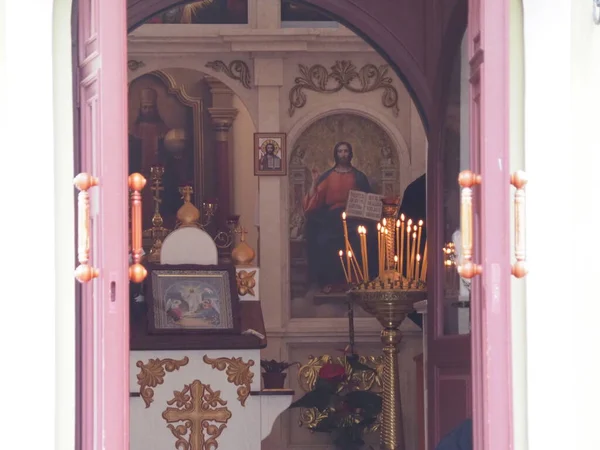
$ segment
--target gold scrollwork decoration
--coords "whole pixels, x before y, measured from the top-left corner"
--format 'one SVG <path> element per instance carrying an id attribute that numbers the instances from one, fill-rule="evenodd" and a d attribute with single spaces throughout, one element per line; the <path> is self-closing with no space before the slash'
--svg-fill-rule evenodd
<path id="1" fill-rule="evenodd" d="M 138 385 L 140 385 L 140 394 L 146 405 L 147 409 L 153 401 L 154 393 L 153 388 L 163 383 L 166 372 L 172 372 L 179 369 L 183 366 L 187 365 L 189 361 L 189 357 L 185 357 L 180 360 L 176 360 L 168 358 L 162 359 L 150 359 L 146 364 L 142 361 L 137 361 L 136 366 L 140 368 L 140 372 L 137 376 L 138 381 Z"/>
<path id="2" fill-rule="evenodd" d="M 295 110 L 305 106 L 307 102 L 306 90 L 327 94 L 337 93 L 344 88 L 353 93 L 367 93 L 382 89 L 382 102 L 383 106 L 392 110 L 393 114 L 397 117 L 399 113 L 398 99 L 399 100 L 397 89 L 392 85 L 392 78 L 387 75 L 389 69 L 389 65 L 381 65 L 367 64 L 359 69 L 350 61 L 344 60 L 335 63 L 329 72 L 323 65 L 317 64 L 308 67 L 299 63 L 299 69 L 301 76 L 295 78 L 294 84 L 289 93 L 289 117 L 293 116 Z"/>
<path id="3" fill-rule="evenodd" d="M 255 276 L 257 272 L 256 270 L 251 271 L 241 270 L 236 273 L 236 278 L 238 293 L 241 297 L 248 294 L 254 296 L 255 294 L 254 288 L 256 287 L 256 281 Z"/>
<path id="4" fill-rule="evenodd" d="M 338 391 L 346 390 L 350 389 L 354 391 L 369 391 L 381 393 L 383 388 L 383 371 L 384 365 L 383 356 L 359 356 L 358 363 L 367 366 L 374 370 L 354 370 L 345 357 L 334 357 L 326 354 L 318 357 L 310 356 L 308 362 L 299 369 L 298 374 L 299 385 L 303 391 L 309 392 L 314 389 L 320 369 L 324 364 L 331 363 L 339 364 L 344 366 L 346 371 L 346 380 L 338 385 Z M 321 411 L 315 408 L 303 408 L 300 412 L 300 418 L 299 425 L 307 427 L 310 430 L 315 430 L 320 422 L 328 418 L 331 413 L 336 412 L 332 409 Z M 375 423 L 365 429 L 366 432 L 373 432 L 379 430 L 381 421 L 377 420 Z M 351 415 L 348 420 L 353 420 Z"/>
<path id="5" fill-rule="evenodd" d="M 247 89 L 251 89 L 251 76 L 249 67 L 243 60 L 234 60 L 227 64 L 220 60 L 214 60 L 206 63 L 205 67 L 210 68 L 218 72 L 222 72 L 231 79 L 238 81 Z"/>
<path id="6" fill-rule="evenodd" d="M 135 71 L 139 69 L 140 68 L 145 66 L 145 63 L 142 61 L 135 60 L 131 59 L 132 60 L 128 60 L 127 65 L 129 70 L 131 71 Z"/>
<path id="7" fill-rule="evenodd" d="M 249 359 L 247 363 L 243 362 L 242 358 L 227 358 L 223 357 L 214 359 L 209 358 L 206 354 L 203 359 L 203 361 L 214 369 L 221 371 L 226 370 L 227 379 L 229 383 L 239 386 L 237 391 L 239 403 L 244 407 L 247 399 L 250 394 L 250 390 L 254 375 L 250 368 L 255 364 L 253 360 Z"/>
<path id="8" fill-rule="evenodd" d="M 221 399 L 220 391 L 213 391 L 209 385 L 205 385 L 200 381 L 196 379 L 189 385 L 185 385 L 182 391 L 174 391 L 174 397 L 166 403 L 169 405 L 162 414 L 163 419 L 169 424 L 167 426 L 176 439 L 175 448 L 179 450 L 216 450 L 218 446 L 217 439 L 225 428 L 228 421 L 232 416 L 231 411 L 226 407 L 227 401 Z M 175 427 L 176 422 L 183 422 Z M 220 423 L 220 425 L 215 425 L 210 422 Z"/>

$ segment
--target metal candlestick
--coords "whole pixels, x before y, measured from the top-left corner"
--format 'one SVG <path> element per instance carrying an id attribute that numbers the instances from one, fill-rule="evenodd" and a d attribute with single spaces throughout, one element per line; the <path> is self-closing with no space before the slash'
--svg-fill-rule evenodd
<path id="1" fill-rule="evenodd" d="M 368 313 L 374 316 L 382 326 L 381 339 L 383 346 L 384 361 L 383 378 L 383 395 L 382 418 L 380 440 L 380 449 L 391 450 L 405 450 L 405 446 L 398 367 L 398 347 L 403 334 L 397 329 L 408 314 L 414 311 L 413 303 L 425 299 L 428 291 L 420 289 L 409 290 L 395 289 L 362 289 L 358 288 L 349 291 L 349 296 Z"/>

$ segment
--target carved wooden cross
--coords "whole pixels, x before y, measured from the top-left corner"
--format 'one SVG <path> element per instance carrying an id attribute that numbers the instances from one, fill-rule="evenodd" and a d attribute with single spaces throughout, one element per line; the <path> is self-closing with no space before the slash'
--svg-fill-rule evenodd
<path id="1" fill-rule="evenodd" d="M 233 414 L 225 407 L 211 409 L 211 405 L 219 404 L 224 405 L 228 402 L 221 400 L 219 391 L 213 392 L 209 386 L 205 386 L 198 380 L 194 380 L 191 386 L 187 385 L 182 392 L 176 392 L 174 399 L 168 402 L 170 404 L 177 403 L 182 409 L 169 407 L 163 412 L 162 416 L 168 423 L 181 422 L 185 422 L 189 423 L 190 434 L 189 437 L 189 450 L 205 450 L 205 440 L 203 423 L 210 421 L 226 424 Z M 211 433 L 211 440 L 217 437 L 224 426 L 224 424 L 219 431 Z M 179 439 L 184 437 L 174 431 L 172 427 L 172 431 Z M 187 393 L 190 396 L 188 401 L 185 398 Z"/>

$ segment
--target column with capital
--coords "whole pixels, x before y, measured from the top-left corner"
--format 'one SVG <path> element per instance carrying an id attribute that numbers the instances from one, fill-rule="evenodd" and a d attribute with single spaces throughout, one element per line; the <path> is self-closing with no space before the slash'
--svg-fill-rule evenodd
<path id="1" fill-rule="evenodd" d="M 216 137 L 215 150 L 217 177 L 217 186 L 218 208 L 216 213 L 217 219 L 217 224 L 219 228 L 224 228 L 228 219 L 231 214 L 232 202 L 231 193 L 232 181 L 231 158 L 229 146 L 229 131 L 238 112 L 236 108 L 218 107 L 208 108 L 210 114 Z"/>

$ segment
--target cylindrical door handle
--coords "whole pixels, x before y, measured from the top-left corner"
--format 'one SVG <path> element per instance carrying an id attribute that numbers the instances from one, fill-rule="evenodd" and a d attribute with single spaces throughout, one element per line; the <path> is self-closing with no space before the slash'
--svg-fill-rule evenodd
<path id="1" fill-rule="evenodd" d="M 472 173 L 472 171 L 466 170 L 459 173 L 458 182 L 461 187 L 461 207 L 460 211 L 461 233 L 461 244 L 462 262 L 457 268 L 458 274 L 463 278 L 470 279 L 482 273 L 482 267 L 476 264 L 472 261 L 473 255 L 473 199 L 472 186 L 481 184 L 481 175 Z"/>
<path id="2" fill-rule="evenodd" d="M 84 283 L 98 277 L 99 273 L 98 269 L 89 265 L 90 257 L 90 230 L 91 226 L 90 215 L 90 198 L 88 190 L 92 187 L 98 185 L 99 179 L 86 173 L 80 173 L 74 178 L 73 182 L 75 186 L 79 191 L 78 198 L 78 244 L 77 255 L 79 264 L 75 271 L 75 277 L 79 282 Z"/>
<path id="3" fill-rule="evenodd" d="M 516 171 L 511 176 L 511 183 L 516 189 L 514 199 L 514 233 L 515 231 L 514 248 L 516 262 L 512 264 L 511 273 L 517 278 L 522 278 L 526 276 L 528 272 L 526 261 L 525 230 L 525 203 L 526 199 L 525 190 L 525 186 L 528 182 L 526 173 L 523 171 Z"/>
<path id="4" fill-rule="evenodd" d="M 146 183 L 146 179 L 139 173 L 134 173 L 129 176 L 128 181 L 129 187 L 131 191 L 131 241 L 132 263 L 129 268 L 129 280 L 136 283 L 140 283 L 147 277 L 147 269 L 141 264 L 142 252 L 142 198 L 141 191 L 144 187 Z"/>

